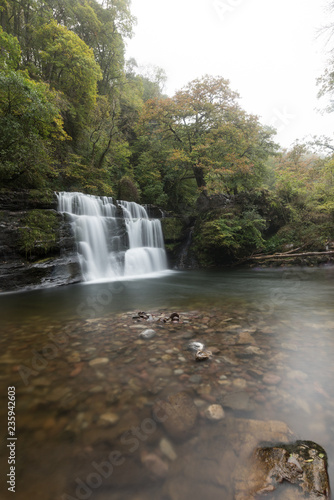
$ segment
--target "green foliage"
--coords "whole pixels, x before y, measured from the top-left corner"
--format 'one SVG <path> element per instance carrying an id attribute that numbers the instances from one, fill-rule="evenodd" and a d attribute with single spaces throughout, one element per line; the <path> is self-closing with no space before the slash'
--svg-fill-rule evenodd
<path id="1" fill-rule="evenodd" d="M 272 254 L 277 252 L 281 252 L 284 250 L 284 246 L 287 242 L 283 235 L 281 234 L 276 234 L 266 240 L 263 245 L 263 252 L 266 254 Z"/>
<path id="2" fill-rule="evenodd" d="M 239 106 L 239 96 L 224 78 L 208 76 L 193 81 L 170 97 L 163 95 L 166 74 L 158 67 L 137 68 L 135 60 L 124 61 L 125 39 L 131 36 L 134 21 L 128 0 L 0 0 L 0 183 L 4 189 L 74 190 L 155 204 L 186 217 L 199 217 L 194 233 L 195 251 L 200 262 L 212 265 L 233 262 L 254 251 L 281 252 L 287 244 L 309 248 L 323 248 L 334 236 L 334 147 L 328 138 L 322 142 L 327 154 L 317 155 L 306 144 L 295 144 L 290 150 L 278 152 L 273 139 L 275 131 L 262 125 L 257 117 L 247 113 Z M 52 247 L 53 242 L 47 219 L 39 225 L 33 216 L 20 231 L 21 250 L 26 253 L 41 253 Z M 320 81 L 320 94 L 330 96 L 334 93 L 333 60 Z M 214 198 L 224 199 L 223 193 L 231 200 L 228 206 L 210 204 Z M 204 199 L 208 202 L 206 214 L 199 201 Z M 179 229 L 165 226 L 168 236 Z M 177 238 L 169 236 L 173 248 Z M 40 196 L 37 190 L 32 198 Z"/>
<path id="3" fill-rule="evenodd" d="M 40 190 L 34 189 L 30 189 L 28 194 L 29 204 L 30 205 L 38 204 L 39 205 L 52 205 L 55 201 L 55 194 L 53 190 L 51 189 L 46 189 Z"/>
<path id="4" fill-rule="evenodd" d="M 167 217 L 161 219 L 161 223 L 164 237 L 165 241 L 170 242 L 180 241 L 182 239 L 184 232 L 184 225 L 183 221 L 179 218 L 175 217 Z"/>
<path id="5" fill-rule="evenodd" d="M 307 145 L 297 143 L 289 150 L 284 152 L 272 159 L 269 166 L 274 174 L 273 182 L 271 187 L 275 194 L 277 204 L 281 206 L 281 210 L 284 215 L 277 233 L 273 238 L 269 238 L 266 244 L 265 251 L 284 251 L 284 245 L 288 244 L 307 249 L 323 250 L 328 242 L 333 238 L 334 193 L 333 184 L 333 159 L 331 154 L 328 158 L 313 153 Z"/>
<path id="6" fill-rule="evenodd" d="M 326 201 L 326 202 L 319 204 L 318 208 L 319 210 L 320 211 L 330 215 L 334 216 L 334 201 L 330 200 Z"/>
<path id="7" fill-rule="evenodd" d="M 33 130 L 28 130 L 24 138 L 22 121 L 13 116 L 10 124 L 8 117 L 0 123 L 0 137 L 4 140 L 9 137 L 8 131 L 13 128 L 13 144 L 6 144 L 1 160 L 1 180 L 6 186 L 18 189 L 22 187 L 39 187 L 50 184 L 56 189 L 76 189 L 109 194 L 129 167 L 130 150 L 127 140 L 136 117 L 136 110 L 141 102 L 139 87 L 128 87 L 124 73 L 124 37 L 131 36 L 133 19 L 130 13 L 128 0 L 106 1 L 102 3 L 95 0 L 55 0 L 51 3 L 40 0 L 0 0 L 1 11 L 0 20 L 0 68 L 7 71 L 15 69 L 19 78 L 25 76 L 30 89 L 33 81 L 42 87 L 42 80 L 55 92 L 49 92 L 42 105 L 55 106 L 59 114 L 52 134 L 47 134 L 48 120 L 42 134 L 40 128 L 37 135 L 34 128 L 41 120 L 32 121 Z M 59 141 L 59 127 L 63 129 L 63 143 Z M 37 113 L 41 111 L 40 106 L 35 106 Z M 115 173 L 119 166 L 123 173 Z M 31 164 L 36 157 L 36 167 Z"/>
<path id="8" fill-rule="evenodd" d="M 62 164 L 58 172 L 59 174 L 53 185 L 56 190 L 81 191 L 90 194 L 110 196 L 114 195 L 113 187 L 111 186 L 109 174 L 107 168 L 96 169 L 91 167 L 91 165 L 84 163 L 79 155 L 71 154 L 67 154 L 65 160 Z"/>
<path id="9" fill-rule="evenodd" d="M 65 140 L 67 136 L 63 128 L 63 122 L 57 104 L 57 95 L 50 90 L 47 84 L 34 82 L 24 74 L 12 71 L 0 72 L 0 179 L 3 185 L 19 187 L 38 188 L 47 184 L 49 180 L 56 175 L 53 164 L 52 155 L 54 143 Z"/>
<path id="10" fill-rule="evenodd" d="M 55 212 L 46 210 L 31 210 L 21 221 L 21 225 L 18 230 L 18 246 L 20 250 L 26 257 L 39 256 L 45 255 L 55 250 L 59 225 L 57 214 Z"/>
<path id="11" fill-rule="evenodd" d="M 155 204 L 164 207 L 167 205 L 168 197 L 164 189 L 164 182 L 162 168 L 158 168 L 161 166 L 161 155 L 159 150 L 150 150 L 143 139 L 140 144 L 138 140 L 137 145 L 138 149 L 143 151 L 138 155 L 134 169 L 134 176 L 140 188 L 142 203 Z"/>
<path id="12" fill-rule="evenodd" d="M 3 31 L 0 25 L 0 70 L 6 71 L 7 70 L 15 70 L 18 68 L 21 56 L 21 50 L 20 45 L 17 38 Z"/>
<path id="13" fill-rule="evenodd" d="M 125 175 L 120 179 L 118 189 L 118 194 L 117 198 L 123 200 L 133 201 L 138 203 L 140 198 L 139 191 L 133 180 L 129 176 Z"/>
<path id="14" fill-rule="evenodd" d="M 210 220 L 204 220 L 197 224 L 196 230 L 194 235 L 196 256 L 202 265 L 227 264 L 250 253 L 261 249 L 264 245 L 263 232 L 266 226 L 266 220 L 254 209 L 239 213 L 235 210 L 232 212 L 226 212 L 221 215 Z"/>
<path id="15" fill-rule="evenodd" d="M 43 79 L 49 82 L 52 88 L 62 92 L 70 104 L 71 113 L 74 114 L 74 119 L 80 122 L 87 117 L 87 115 L 94 106 L 96 102 L 97 92 L 97 83 L 102 77 L 102 73 L 100 68 L 94 57 L 93 50 L 88 47 L 75 33 L 62 26 L 55 21 L 51 21 L 50 23 L 43 25 L 36 34 L 36 44 L 39 49 L 39 55 L 41 63 L 41 71 Z"/>
<path id="16" fill-rule="evenodd" d="M 192 206 L 202 191 L 212 194 L 224 193 L 235 194 L 261 185 L 266 175 L 265 161 L 270 153 L 274 152 L 277 146 L 272 142 L 273 130 L 261 126 L 257 117 L 245 113 L 238 104 L 238 94 L 230 89 L 228 80 L 206 76 L 201 79 L 192 81 L 183 89 L 179 91 L 171 98 L 154 98 L 147 101 L 142 109 L 136 131 L 138 136 L 147 137 L 149 141 L 142 153 L 146 159 L 154 151 L 154 158 L 159 170 L 172 209 L 184 210 L 188 202 Z M 156 151 L 160 151 L 156 162 Z"/>

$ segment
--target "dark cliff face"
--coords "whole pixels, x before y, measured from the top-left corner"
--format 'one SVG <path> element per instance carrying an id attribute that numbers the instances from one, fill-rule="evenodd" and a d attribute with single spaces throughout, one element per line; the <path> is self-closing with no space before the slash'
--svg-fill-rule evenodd
<path id="1" fill-rule="evenodd" d="M 24 190 L 15 192 L 2 189 L 0 191 L 0 210 L 21 211 L 32 209 L 50 209 L 57 210 L 57 198 L 54 192 L 50 190 Z"/>
<path id="2" fill-rule="evenodd" d="M 73 237 L 69 220 L 57 213 L 57 199 L 53 192 L 33 190 L 35 191 L 8 192 L 0 191 L 0 292 L 12 291 L 72 283 L 80 281 L 81 277 L 76 255 Z"/>

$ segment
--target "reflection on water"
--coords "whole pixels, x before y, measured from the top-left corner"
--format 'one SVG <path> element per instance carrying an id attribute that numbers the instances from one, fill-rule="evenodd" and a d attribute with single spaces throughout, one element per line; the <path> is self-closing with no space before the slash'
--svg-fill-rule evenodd
<path id="1" fill-rule="evenodd" d="M 147 308 L 167 307 L 176 308 L 196 305 L 203 306 L 210 304 L 224 305 L 225 301 L 233 298 L 250 302 L 261 310 L 274 309 L 279 311 L 282 307 L 290 313 L 303 314 L 310 306 L 314 310 L 327 308 L 331 310 L 333 306 L 333 289 L 334 267 L 319 269 L 289 269 L 215 272 L 169 272 L 157 274 L 155 278 L 82 284 L 17 293 L 0 294 L 0 310 L 2 321 L 12 320 L 24 321 L 34 316 L 41 316 L 59 319 L 93 316 L 97 317 L 115 312 Z"/>
<path id="2" fill-rule="evenodd" d="M 334 388 L 332 383 L 334 372 L 334 269 L 312 269 L 174 273 L 154 279 L 81 285 L 0 296 L 2 326 L 0 364 L 1 423 L 7 420 L 7 385 L 16 387 L 17 450 L 16 461 L 16 499 L 64 500 L 90 498 L 94 500 L 181 500 L 207 498 L 241 499 L 247 479 L 242 470 L 246 449 L 269 432 L 263 429 L 273 421 L 281 421 L 291 429 L 295 439 L 312 440 L 325 447 L 329 457 L 330 475 L 334 456 Z M 166 409 L 174 406 L 170 398 L 185 391 L 188 396 L 179 405 L 182 413 L 175 420 L 171 412 L 167 425 L 153 418 L 157 402 L 163 401 Z M 174 310 L 181 313 L 181 323 L 136 322 L 128 311 L 145 311 L 168 317 Z M 209 361 L 197 362 L 187 347 L 190 340 L 201 340 L 213 354 Z M 213 404 L 222 405 L 226 416 L 215 423 L 209 418 L 208 407 Z M 155 329 L 156 335 L 149 340 L 140 339 L 139 333 L 146 328 Z M 7 450 L 1 446 L 2 470 L 8 470 Z M 7 491 L 6 484 L 0 484 L 1 491 Z M 195 411 L 195 424 L 191 419 Z"/>

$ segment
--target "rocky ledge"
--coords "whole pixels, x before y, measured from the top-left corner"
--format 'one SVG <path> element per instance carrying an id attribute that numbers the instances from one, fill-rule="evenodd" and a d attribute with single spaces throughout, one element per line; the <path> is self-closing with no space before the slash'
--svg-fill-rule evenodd
<path id="1" fill-rule="evenodd" d="M 70 222 L 56 211 L 57 203 L 55 193 L 34 191 L 24 191 L 19 193 L 7 192 L 9 193 L 0 192 L 0 292 L 14 291 L 39 287 L 72 283 L 80 281 L 80 273 L 75 250 L 75 246 L 71 231 Z"/>

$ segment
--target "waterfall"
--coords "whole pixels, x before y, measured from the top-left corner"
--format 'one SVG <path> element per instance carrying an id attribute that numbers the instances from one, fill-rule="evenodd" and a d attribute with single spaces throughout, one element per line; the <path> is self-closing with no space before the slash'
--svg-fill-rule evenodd
<path id="1" fill-rule="evenodd" d="M 134 202 L 122 201 L 114 202 L 112 197 L 100 197 L 74 192 L 61 192 L 56 194 L 58 199 L 58 211 L 69 214 L 77 246 L 78 256 L 84 281 L 116 279 L 120 277 L 140 276 L 167 270 L 167 263 L 161 224 L 158 219 L 149 219 L 145 208 Z"/>

